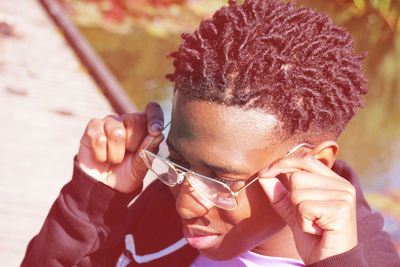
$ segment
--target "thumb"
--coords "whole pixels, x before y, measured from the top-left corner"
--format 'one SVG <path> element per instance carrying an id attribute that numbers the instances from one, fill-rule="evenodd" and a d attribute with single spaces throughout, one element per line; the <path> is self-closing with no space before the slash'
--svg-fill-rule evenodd
<path id="1" fill-rule="evenodd" d="M 295 221 L 294 211 L 292 201 L 291 203 L 290 195 L 287 189 L 283 185 L 279 179 L 274 177 L 275 178 L 259 178 L 259 182 L 269 200 L 271 205 L 274 209 L 291 228 L 294 225 Z"/>
<path id="2" fill-rule="evenodd" d="M 148 169 L 143 159 L 139 154 L 143 152 L 142 151 L 147 145 L 151 143 L 151 145 L 146 149 L 149 151 L 155 154 L 157 154 L 159 147 L 160 143 L 163 141 L 164 137 L 163 135 L 159 135 L 158 137 L 154 137 L 150 135 L 147 135 L 142 142 L 139 147 L 139 148 L 135 154 L 132 159 L 132 172 L 137 176 L 143 178 L 147 172 Z"/>

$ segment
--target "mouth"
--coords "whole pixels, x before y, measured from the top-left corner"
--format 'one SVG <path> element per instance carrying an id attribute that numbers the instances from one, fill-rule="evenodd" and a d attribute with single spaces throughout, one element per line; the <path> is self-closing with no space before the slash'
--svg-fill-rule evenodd
<path id="1" fill-rule="evenodd" d="M 209 232 L 200 228 L 196 227 L 193 227 L 183 226 L 183 233 L 189 245 L 199 250 L 211 248 L 217 244 L 219 240 L 220 234 Z"/>

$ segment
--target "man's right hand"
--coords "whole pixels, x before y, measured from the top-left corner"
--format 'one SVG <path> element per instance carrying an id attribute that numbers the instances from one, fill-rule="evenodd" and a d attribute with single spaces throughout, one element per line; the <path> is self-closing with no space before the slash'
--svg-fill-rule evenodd
<path id="1" fill-rule="evenodd" d="M 87 174 L 109 186 L 123 193 L 129 193 L 134 191 L 140 187 L 148 169 L 139 155 L 140 151 L 155 138 L 153 143 L 147 150 L 157 153 L 159 145 L 164 138 L 161 134 L 164 124 L 163 113 L 159 104 L 152 102 L 146 105 L 144 113 L 123 114 L 119 117 L 112 116 L 108 116 L 102 119 L 92 119 L 88 124 L 81 140 L 77 160 L 79 165 Z"/>

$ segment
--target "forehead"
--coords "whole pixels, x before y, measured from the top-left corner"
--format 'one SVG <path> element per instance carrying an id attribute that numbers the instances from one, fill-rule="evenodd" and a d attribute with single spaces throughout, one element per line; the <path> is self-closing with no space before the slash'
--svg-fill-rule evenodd
<path id="1" fill-rule="evenodd" d="M 268 158 L 273 157 L 276 151 L 273 147 L 276 147 L 276 132 L 279 122 L 274 115 L 258 110 L 246 110 L 233 106 L 228 106 L 202 101 L 187 101 L 182 97 L 176 95 L 174 99 L 172 120 L 172 124 L 169 139 L 170 143 L 185 156 L 185 159 L 202 159 L 219 165 L 234 166 L 241 169 L 252 169 L 256 165 L 263 164 Z"/>

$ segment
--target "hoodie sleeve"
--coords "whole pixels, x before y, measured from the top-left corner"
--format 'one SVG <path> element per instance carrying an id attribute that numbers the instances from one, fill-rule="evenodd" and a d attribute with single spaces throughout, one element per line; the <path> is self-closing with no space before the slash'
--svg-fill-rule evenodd
<path id="1" fill-rule="evenodd" d="M 83 171 L 75 160 L 72 180 L 63 187 L 58 197 L 52 206 L 40 232 L 29 242 L 21 267 L 34 266 L 110 266 L 110 261 L 116 259 L 118 248 L 127 228 L 129 221 L 128 210 L 127 206 L 134 197 L 139 194 L 142 188 L 130 194 L 123 194 L 109 187 L 89 176 Z"/>

